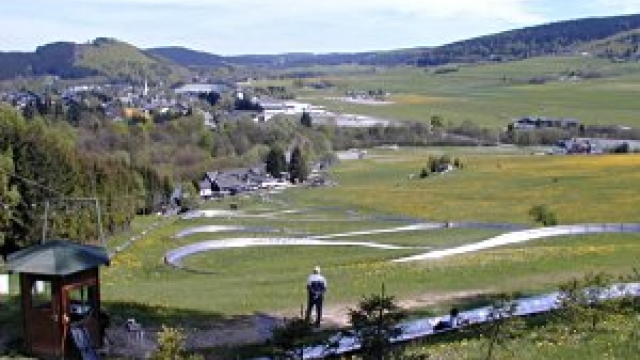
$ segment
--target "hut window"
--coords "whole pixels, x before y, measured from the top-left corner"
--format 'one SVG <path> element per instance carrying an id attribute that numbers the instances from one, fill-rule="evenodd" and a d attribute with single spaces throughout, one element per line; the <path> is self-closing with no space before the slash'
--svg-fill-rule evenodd
<path id="1" fill-rule="evenodd" d="M 39 280 L 32 283 L 32 291 L 31 302 L 32 308 L 47 309 L 52 308 L 52 287 L 50 281 Z"/>
<path id="2" fill-rule="evenodd" d="M 96 299 L 96 286 L 92 285 L 86 285 L 82 286 L 75 287 L 69 290 L 68 295 L 69 300 L 70 312 L 75 315 L 85 315 L 89 314 L 93 307 L 95 303 Z"/>

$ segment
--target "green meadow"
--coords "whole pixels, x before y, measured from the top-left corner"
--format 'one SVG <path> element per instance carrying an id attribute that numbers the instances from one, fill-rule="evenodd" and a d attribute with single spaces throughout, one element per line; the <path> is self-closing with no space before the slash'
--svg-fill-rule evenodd
<path id="1" fill-rule="evenodd" d="M 485 155 L 462 149 L 450 153 L 452 157 L 460 157 L 465 169 L 423 179 L 416 176 L 427 163 L 428 153 L 424 151 L 383 152 L 373 153 L 365 160 L 345 163 L 333 171 L 333 175 L 340 186 L 328 189 L 316 189 L 295 192 L 293 196 L 305 202 L 358 207 L 369 211 L 386 212 L 426 219 L 444 221 L 481 221 L 527 223 L 529 219 L 527 212 L 534 205 L 545 204 L 554 210 L 561 222 L 566 224 L 590 222 L 633 222 L 640 219 L 640 208 L 634 206 L 637 199 L 636 185 L 640 179 L 640 156 L 573 156 Z M 436 155 L 442 152 L 431 152 Z"/>
<path id="2" fill-rule="evenodd" d="M 596 272 L 627 274 L 637 267 L 640 256 L 640 234 L 603 234 L 549 238 L 440 259 L 406 263 L 392 263 L 392 259 L 478 242 L 504 233 L 497 230 L 449 228 L 352 235 L 345 237 L 327 235 L 376 230 L 390 230 L 425 221 L 448 222 L 464 221 L 509 223 L 535 227 L 527 213 L 532 205 L 545 204 L 556 213 L 561 224 L 614 222 L 640 222 L 636 185 L 640 179 L 640 155 L 550 156 L 529 155 L 530 151 L 502 148 L 432 148 L 370 151 L 366 160 L 343 161 L 329 172 L 338 183 L 338 187 L 290 189 L 279 194 L 235 197 L 203 204 L 202 209 L 225 210 L 223 216 L 191 219 L 153 215 L 136 218 L 130 233 L 109 240 L 108 247 L 112 250 L 126 242 L 131 235 L 142 235 L 114 257 L 111 265 L 101 271 L 103 303 L 117 324 L 132 316 L 153 328 L 165 324 L 203 329 L 263 313 L 279 316 L 298 314 L 305 300 L 305 279 L 313 265 L 320 265 L 329 282 L 327 311 L 343 314 L 365 295 L 376 293 L 384 282 L 388 292 L 418 315 L 445 312 L 449 306 L 473 307 L 483 303 L 499 292 L 514 292 L 525 295 L 553 291 L 561 282 Z M 205 252 L 183 259 L 186 270 L 173 268 L 163 262 L 166 251 L 195 242 L 242 238 L 303 238 L 314 235 L 327 236 L 326 241 L 372 242 L 407 247 L 399 250 L 385 250 L 353 246 L 290 246 L 240 248 Z M 463 160 L 464 169 L 422 179 L 414 176 L 426 165 L 428 156 L 446 154 Z M 245 232 L 225 231 L 176 236 L 181 231 L 202 226 L 240 226 L 249 228 Z M 17 304 L 11 299 L 4 301 L 8 310 L 0 318 L 8 323 L 17 322 Z M 481 345 L 472 343 L 450 348 L 461 356 Z"/>
<path id="3" fill-rule="evenodd" d="M 468 65 L 461 65 L 458 71 L 445 74 L 435 74 L 432 70 L 411 67 L 379 68 L 348 72 L 326 70 L 326 76 L 320 78 L 332 81 L 337 86 L 329 90 L 301 90 L 298 95 L 301 100 L 324 106 L 333 111 L 368 115 L 400 120 L 427 121 L 434 115 L 441 116 L 445 121 L 458 124 L 468 119 L 483 127 L 502 129 L 513 119 L 525 116 L 542 116 L 575 118 L 587 124 L 640 126 L 638 115 L 640 104 L 636 99 L 640 93 L 640 63 L 613 63 L 607 60 L 583 57 L 550 57 L 503 63 Z M 390 92 L 392 105 L 366 105 L 346 103 L 335 99 L 349 90 L 379 90 Z M 548 79 L 544 84 L 530 84 L 530 80 L 536 78 Z M 590 74 L 577 80 L 570 80 L 570 74 Z M 279 81 L 280 85 L 291 86 L 291 82 Z"/>
<path id="4" fill-rule="evenodd" d="M 506 153 L 493 154 L 465 149 L 451 149 L 450 154 L 464 159 L 465 169 L 424 179 L 408 178 L 426 164 L 427 155 L 445 150 L 404 149 L 398 152 L 372 152 L 369 159 L 343 163 L 331 171 L 340 186 L 332 188 L 292 189 L 269 198 L 247 197 L 207 203 L 204 207 L 227 210 L 232 202 L 239 207 L 237 215 L 187 220 L 162 219 L 160 225 L 115 258 L 112 266 L 103 270 L 104 298 L 111 304 L 133 304 L 137 307 L 180 309 L 224 317 L 262 312 L 294 313 L 304 301 L 304 281 L 310 269 L 317 264 L 322 266 L 330 283 L 329 306 L 346 306 L 354 303 L 363 295 L 377 291 L 382 283 L 402 300 L 454 297 L 461 293 L 480 294 L 510 291 L 534 293 L 553 289 L 561 281 L 589 272 L 626 273 L 634 267 L 640 254 L 640 234 L 612 234 L 553 238 L 443 259 L 401 264 L 389 262 L 395 258 L 479 241 L 501 234 L 498 230 L 450 229 L 395 232 L 328 239 L 332 241 L 373 242 L 413 247 L 399 250 L 384 250 L 349 246 L 323 247 L 280 246 L 212 251 L 185 258 L 184 263 L 191 271 L 174 269 L 163 263 L 163 253 L 179 246 L 201 241 L 240 238 L 294 238 L 378 229 L 390 229 L 421 221 L 469 221 L 515 223 L 535 227 L 526 212 L 532 205 L 545 204 L 557 214 L 561 223 L 636 222 L 640 219 L 635 186 L 640 178 L 640 156 L 551 157 Z M 249 232 L 199 233 L 179 238 L 174 237 L 180 230 L 207 225 L 249 226 Z"/>

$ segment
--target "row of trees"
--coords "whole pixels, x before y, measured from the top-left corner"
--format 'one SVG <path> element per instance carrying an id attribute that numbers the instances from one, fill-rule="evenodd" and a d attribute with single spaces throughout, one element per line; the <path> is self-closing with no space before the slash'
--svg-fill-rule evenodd
<path id="1" fill-rule="evenodd" d="M 266 172 L 276 179 L 280 179 L 287 174 L 288 180 L 294 183 L 300 183 L 305 181 L 309 174 L 309 169 L 304 154 L 299 146 L 294 147 L 291 153 L 289 163 L 287 163 L 286 157 L 284 151 L 277 145 L 271 148 L 266 158 Z"/>

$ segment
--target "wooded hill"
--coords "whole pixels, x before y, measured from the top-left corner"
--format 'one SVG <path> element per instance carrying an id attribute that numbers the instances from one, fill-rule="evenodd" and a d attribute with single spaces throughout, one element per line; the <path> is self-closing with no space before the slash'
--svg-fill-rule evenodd
<path id="1" fill-rule="evenodd" d="M 590 43 L 609 38 L 617 34 L 640 28 L 640 14 L 614 17 L 602 18 L 592 18 L 559 22 L 500 33 L 459 42 L 427 50 L 416 58 L 410 61 L 418 65 L 438 65 L 455 62 L 472 62 L 492 60 L 514 60 L 542 56 L 573 54 Z M 594 56 L 606 56 L 606 52 L 596 52 Z"/>
<path id="2" fill-rule="evenodd" d="M 132 45 L 117 40 L 105 38 L 98 38 L 90 43 L 82 44 L 77 44 L 69 42 L 57 42 L 38 47 L 35 52 L 0 52 L 0 80 L 22 77 L 50 75 L 68 79 L 81 78 L 92 76 L 107 76 L 115 80 L 161 79 L 165 80 L 180 73 L 182 69 L 178 66 L 165 59 L 148 54 Z"/>
<path id="3" fill-rule="evenodd" d="M 247 55 L 226 57 L 180 47 L 163 47 L 144 50 L 114 39 L 99 38 L 90 43 L 80 44 L 61 42 L 40 46 L 34 53 L 11 52 L 0 53 L 0 80 L 22 76 L 55 75 L 65 78 L 79 78 L 96 75 L 104 75 L 113 79 L 138 80 L 142 78 L 163 80 L 173 77 L 177 81 L 180 74 L 185 75 L 188 67 L 209 67 L 232 66 L 279 68 L 325 65 L 356 64 L 386 66 L 408 65 L 429 66 L 457 63 L 518 60 L 531 57 L 589 53 L 594 56 L 623 60 L 636 60 L 640 27 L 640 14 L 605 18 L 591 18 L 559 22 L 503 32 L 431 48 L 423 47 L 374 52 L 317 54 L 305 53 L 290 53 L 275 55 Z"/>
<path id="4" fill-rule="evenodd" d="M 640 28 L 640 14 L 613 17 L 572 20 L 524 28 L 480 37 L 431 48 L 425 47 L 372 52 L 319 54 L 303 53 L 291 53 L 275 55 L 253 55 L 225 57 L 184 49 L 149 49 L 151 53 L 161 55 L 183 66 L 199 66 L 206 63 L 214 66 L 223 62 L 229 64 L 280 68 L 319 65 L 337 65 L 349 63 L 389 66 L 406 65 L 417 65 L 422 66 L 477 62 L 514 60 L 534 57 L 573 54 L 589 51 L 595 56 L 610 57 L 614 56 L 623 59 L 632 59 L 637 49 L 638 40 L 633 31 Z M 619 48 L 618 44 L 626 44 L 624 51 L 608 50 Z M 627 51 L 628 44 L 632 46 L 632 51 Z"/>

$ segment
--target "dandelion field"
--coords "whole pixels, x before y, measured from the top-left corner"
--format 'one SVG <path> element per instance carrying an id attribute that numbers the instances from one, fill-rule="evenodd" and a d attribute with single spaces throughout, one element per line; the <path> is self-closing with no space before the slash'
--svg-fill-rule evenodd
<path id="1" fill-rule="evenodd" d="M 404 218 L 420 221 L 466 221 L 518 223 L 524 226 L 535 226 L 528 218 L 527 211 L 532 205 L 544 203 L 557 213 L 561 223 L 638 222 L 640 211 L 635 204 L 635 185 L 640 179 L 640 156 L 554 157 L 478 152 L 465 149 L 448 149 L 452 156 L 460 157 L 466 166 L 463 170 L 425 179 L 409 179 L 426 161 L 428 151 L 407 149 L 396 153 L 374 153 L 368 160 L 342 163 L 331 172 L 340 185 L 334 188 L 296 189 L 277 195 L 269 201 L 246 197 L 205 204 L 210 208 L 227 210 L 232 201 L 248 216 L 168 220 L 115 258 L 113 265 L 103 271 L 104 297 L 108 302 L 145 304 L 154 307 L 200 311 L 218 316 L 229 316 L 266 312 L 295 312 L 304 301 L 304 282 L 311 267 L 321 265 L 330 283 L 329 304 L 353 304 L 363 295 L 378 291 L 381 283 L 400 299 L 426 298 L 449 293 L 491 293 L 503 291 L 539 292 L 554 289 L 558 282 L 584 273 L 600 271 L 623 273 L 636 266 L 640 253 L 640 236 L 632 234 L 612 234 L 553 238 L 444 259 L 405 264 L 391 264 L 390 259 L 425 252 L 419 249 L 384 250 L 354 247 L 264 247 L 207 252 L 187 258 L 184 264 L 203 273 L 173 269 L 162 262 L 165 251 L 193 242 L 244 237 L 295 237 L 391 228 L 401 225 Z M 474 229 L 443 229 L 353 236 L 343 240 L 436 248 L 444 248 L 478 241 L 498 235 L 501 231 Z M 276 229 L 272 232 L 251 231 L 246 233 L 229 232 L 200 233 L 178 238 L 176 234 L 186 228 L 205 225 L 229 225 Z M 282 212 L 294 209 L 299 212 Z"/>
<path id="2" fill-rule="evenodd" d="M 530 155 L 528 150 L 437 148 L 370 151 L 368 159 L 343 162 L 330 171 L 339 186 L 330 188 L 292 189 L 264 197 L 245 196 L 204 203 L 203 208 L 227 211 L 232 203 L 240 210 L 220 217 L 185 219 L 154 215 L 137 218 L 130 233 L 108 241 L 110 250 L 125 243 L 132 234 L 140 237 L 113 258 L 112 265 L 101 270 L 103 306 L 113 315 L 116 323 L 132 316 L 150 326 L 206 327 L 263 313 L 291 316 L 298 313 L 305 300 L 305 279 L 313 265 L 320 265 L 329 282 L 326 305 L 329 310 L 345 309 L 356 304 L 362 296 L 378 292 L 382 283 L 400 301 L 411 305 L 416 314 L 444 313 L 452 303 L 463 308 L 482 305 L 496 293 L 515 292 L 525 295 L 555 290 L 561 282 L 595 272 L 625 275 L 640 264 L 640 234 L 607 234 L 550 238 L 441 259 L 399 264 L 389 261 L 405 256 L 477 242 L 506 232 L 501 230 L 473 228 L 450 228 L 367 234 L 330 238 L 329 241 L 371 242 L 408 247 L 396 251 L 351 246 L 321 247 L 279 246 L 211 251 L 185 258 L 184 263 L 191 271 L 177 269 L 164 264 L 163 257 L 168 250 L 200 241 L 242 238 L 296 238 L 378 230 L 390 230 L 419 222 L 485 222 L 518 224 L 525 227 L 535 227 L 526 212 L 532 205 L 545 204 L 556 213 L 561 224 L 640 222 L 636 185 L 640 179 L 640 156 L 559 157 Z M 410 176 L 425 166 L 429 155 L 440 155 L 444 153 L 463 160 L 464 169 L 422 179 Z M 224 230 L 175 236 L 185 230 L 204 226 L 224 226 L 247 227 L 247 231 Z M 476 349 L 482 343 L 469 340 L 460 350 L 455 346 L 447 350 L 456 356 L 436 358 L 465 358 L 464 351 Z M 551 356 L 560 350 L 545 345 L 542 350 L 528 343 L 518 347 L 523 351 L 543 351 Z M 9 321 L 11 316 L 5 312 L 3 319 Z M 515 358 L 535 358 L 526 354 Z"/>

